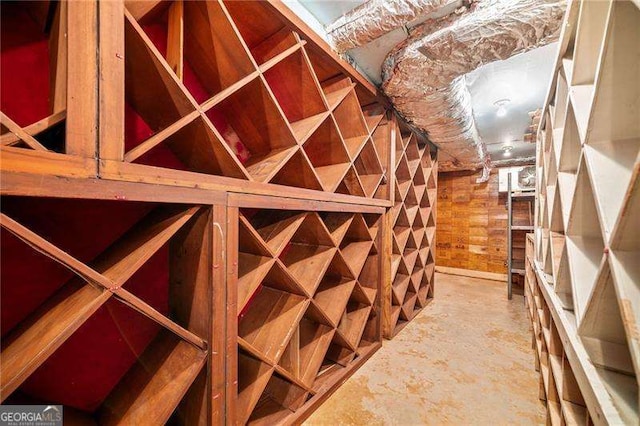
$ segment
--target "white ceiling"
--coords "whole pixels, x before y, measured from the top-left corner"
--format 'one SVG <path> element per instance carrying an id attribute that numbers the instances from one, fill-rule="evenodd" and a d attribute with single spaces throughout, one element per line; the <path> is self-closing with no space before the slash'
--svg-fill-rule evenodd
<path id="1" fill-rule="evenodd" d="M 541 48 L 481 67 L 467 75 L 467 82 L 471 95 L 474 116 L 479 133 L 486 145 L 492 159 L 520 158 L 535 156 L 535 145 L 522 140 L 525 132 L 530 124 L 529 112 L 542 107 L 551 77 L 557 46 L 557 42 Z M 408 36 L 405 27 L 394 30 L 366 45 L 348 51 L 347 54 L 355 61 L 357 68 L 375 84 L 381 84 L 381 65 L 389 51 Z M 326 26 L 343 14 L 364 2 L 364 0 L 327 1 L 321 0 L 298 0 L 318 21 L 321 25 Z M 510 99 L 505 117 L 496 116 L 497 108 L 494 104 L 498 99 Z M 503 154 L 502 146 L 506 143 L 512 145 L 513 149 L 509 158 Z M 423 21 L 428 17 L 422 17 L 407 25 L 409 29 Z M 459 5 L 460 0 L 452 0 L 452 4 L 446 9 L 453 9 Z"/>
<path id="2" fill-rule="evenodd" d="M 339 17 L 366 1 L 367 0 L 299 0 L 308 11 L 312 13 L 315 18 L 324 26 L 326 26 L 333 22 Z"/>
<path id="3" fill-rule="evenodd" d="M 508 158 L 503 155 L 502 146 L 506 143 L 513 145 L 512 158 L 535 156 L 535 144 L 522 141 L 524 134 L 531 123 L 528 113 L 542 107 L 548 89 L 557 48 L 557 42 L 519 55 L 503 61 L 494 62 L 481 67 L 468 74 L 466 78 L 471 95 L 474 116 L 479 133 L 486 145 L 493 160 Z M 497 107 L 493 104 L 500 99 L 509 99 L 510 101 L 506 108 L 508 113 L 503 117 L 497 117 Z"/>

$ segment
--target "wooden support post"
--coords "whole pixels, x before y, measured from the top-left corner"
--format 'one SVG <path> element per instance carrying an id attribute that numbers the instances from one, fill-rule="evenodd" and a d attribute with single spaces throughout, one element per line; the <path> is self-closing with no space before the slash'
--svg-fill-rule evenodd
<path id="1" fill-rule="evenodd" d="M 381 277 L 382 281 L 381 290 L 382 333 L 384 337 L 389 338 L 393 335 L 395 324 L 391 317 L 392 293 L 393 278 L 391 275 L 392 241 L 393 227 L 393 216 L 388 209 L 382 218 L 381 235 L 382 246 L 381 253 Z"/>
<path id="2" fill-rule="evenodd" d="M 212 297 L 211 312 L 211 321 L 212 325 L 209 350 L 210 364 L 208 373 L 211 393 L 210 399 L 211 415 L 209 424 L 224 424 L 227 416 L 226 410 L 228 397 L 226 393 L 227 352 L 227 334 L 225 330 L 227 319 L 227 288 L 225 284 L 227 277 L 226 256 L 229 252 L 226 248 L 227 241 L 234 238 L 228 237 L 227 216 L 227 210 L 226 205 L 214 205 L 213 210 L 213 243 L 212 247 L 213 265 L 213 272 L 211 286 Z M 238 235 L 234 227 L 230 229 L 237 234 L 229 235 Z"/>
<path id="3" fill-rule="evenodd" d="M 66 153 L 73 155 L 85 157 L 95 157 L 97 144 L 98 109 L 97 96 L 97 66 L 96 53 L 98 49 L 98 37 L 97 29 L 98 1 L 73 1 L 67 3 L 67 47 L 68 51 L 67 78 L 67 110 L 66 133 Z"/>
<path id="4" fill-rule="evenodd" d="M 98 41 L 99 45 L 98 72 L 98 91 L 99 119 L 98 143 L 100 158 L 112 160 L 122 161 L 124 154 L 125 67 L 124 7 L 122 0 L 98 1 L 99 14 L 98 19 Z"/>
<path id="5" fill-rule="evenodd" d="M 49 43 L 51 77 L 50 78 L 50 110 L 51 114 L 55 114 L 65 110 L 67 103 L 67 64 L 68 58 L 67 51 L 67 2 L 63 1 L 58 3 L 54 17 Z"/>
<path id="6" fill-rule="evenodd" d="M 238 354 L 237 343 L 238 325 L 237 308 L 238 254 L 238 232 L 239 208 L 229 206 L 227 210 L 226 261 L 226 309 L 224 312 L 226 316 L 226 338 L 224 350 L 225 356 L 226 378 L 225 382 L 226 390 L 225 400 L 226 414 L 226 424 L 237 424 L 238 366 Z"/>

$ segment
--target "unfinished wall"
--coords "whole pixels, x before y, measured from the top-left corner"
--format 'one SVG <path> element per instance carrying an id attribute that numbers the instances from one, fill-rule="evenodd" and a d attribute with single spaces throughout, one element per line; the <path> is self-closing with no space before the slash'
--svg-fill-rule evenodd
<path id="1" fill-rule="evenodd" d="M 505 207 L 506 196 L 498 194 L 498 171 L 493 169 L 488 182 L 477 184 L 475 181 L 477 177 L 473 172 L 452 172 L 439 174 L 437 213 L 438 225 L 436 232 L 436 265 L 440 266 L 503 274 L 506 274 L 507 246 L 507 211 Z"/>

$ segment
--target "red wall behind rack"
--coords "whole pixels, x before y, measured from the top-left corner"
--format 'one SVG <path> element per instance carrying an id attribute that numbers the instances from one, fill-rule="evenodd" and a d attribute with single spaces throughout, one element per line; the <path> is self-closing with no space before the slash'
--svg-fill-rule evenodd
<path id="1" fill-rule="evenodd" d="M 36 400 L 60 403 L 90 412 L 94 411 L 135 361 L 160 329 L 155 323 L 115 299 L 111 300 L 104 305 L 51 356 L 20 388 L 18 394 L 23 393 Z M 87 262 L 96 257 L 146 214 L 153 206 L 140 203 L 122 203 L 118 202 L 4 197 L 2 201 L 2 212 L 80 260 Z M 74 275 L 52 260 L 38 253 L 17 238 L 3 230 L 1 239 L 0 267 L 2 271 L 1 300 L 2 335 L 5 345 L 13 330 Z M 164 314 L 168 314 L 168 247 L 166 246 L 155 255 L 123 286 Z M 20 402 L 17 395 L 10 402 Z"/>

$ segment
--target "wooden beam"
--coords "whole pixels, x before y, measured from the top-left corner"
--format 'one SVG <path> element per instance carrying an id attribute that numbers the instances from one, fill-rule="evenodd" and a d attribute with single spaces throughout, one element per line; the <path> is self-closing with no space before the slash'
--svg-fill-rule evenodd
<path id="1" fill-rule="evenodd" d="M 3 179 L 2 188 L 2 192 L 9 188 L 4 180 L 9 172 L 34 174 L 40 177 L 44 175 L 51 175 L 71 177 L 77 178 L 82 177 L 96 177 L 95 160 L 91 159 L 71 156 L 45 151 L 28 150 L 16 147 L 2 146 L 0 149 L 0 170 Z M 49 192 L 55 192 L 50 189 Z"/>
<path id="2" fill-rule="evenodd" d="M 380 274 L 382 279 L 381 288 L 381 312 L 382 322 L 381 326 L 383 336 L 387 338 L 391 338 L 393 334 L 393 329 L 395 325 L 392 319 L 391 306 L 392 308 L 392 287 L 394 278 L 392 275 L 391 265 L 392 255 L 393 216 L 389 209 L 382 219 L 382 225 L 380 230 L 382 247 L 381 252 L 381 260 L 383 267 Z"/>
<path id="3" fill-rule="evenodd" d="M 98 87 L 97 82 L 98 74 L 96 52 L 98 52 L 98 1 L 68 2 L 67 7 L 68 12 L 67 23 L 68 62 L 67 75 L 67 110 L 66 133 L 66 153 L 77 156 L 95 158 L 97 145 L 98 109 L 97 95 Z"/>
<path id="4" fill-rule="evenodd" d="M 57 2 L 52 28 L 49 39 L 50 71 L 50 110 L 51 114 L 56 114 L 66 110 L 67 92 L 67 64 L 68 60 L 67 49 L 67 1 Z"/>
<path id="5" fill-rule="evenodd" d="M 209 255 L 212 259 L 212 271 L 210 286 L 211 308 L 209 357 L 210 361 L 209 365 L 210 419 L 209 424 L 224 424 L 227 414 L 226 410 L 227 392 L 226 381 L 227 377 L 227 356 L 226 351 L 227 337 L 224 332 L 228 315 L 227 306 L 227 286 L 219 284 L 226 283 L 227 275 L 227 268 L 225 256 L 228 240 L 232 240 L 227 227 L 227 210 L 226 199 L 224 204 L 214 205 L 211 217 L 212 246 Z"/>
<path id="6" fill-rule="evenodd" d="M 390 207 L 390 202 L 386 200 L 380 200 L 334 193 L 330 193 L 293 187 L 261 183 L 204 174 L 122 162 L 103 160 L 100 163 L 101 178 L 111 180 L 124 180 L 134 182 L 142 182 L 165 185 L 207 189 L 233 193 L 277 196 L 307 200 L 337 202 L 355 205 L 361 205 L 381 207 Z"/>
<path id="7" fill-rule="evenodd" d="M 98 106 L 99 110 L 98 125 L 98 142 L 100 158 L 123 161 L 124 153 L 124 121 L 125 99 L 125 51 L 124 28 L 124 6 L 122 0 L 98 1 L 99 14 L 98 23 L 98 44 L 99 48 L 98 69 Z"/>
<path id="8" fill-rule="evenodd" d="M 16 123 L 7 116 L 2 112 L 0 110 L 0 123 L 4 126 L 19 139 L 21 140 L 31 148 L 35 150 L 44 151 L 49 151 L 32 136 L 26 132 Z"/>
<path id="9" fill-rule="evenodd" d="M 30 136 L 34 136 L 62 122 L 66 117 L 66 110 L 62 110 L 62 111 L 46 117 L 21 129 L 23 132 Z M 10 132 L 0 135 L 0 145 L 7 146 L 11 146 L 19 143 L 22 139 L 17 134 Z M 21 132 L 19 133 L 23 136 L 25 135 Z"/>

